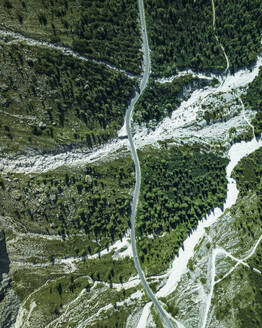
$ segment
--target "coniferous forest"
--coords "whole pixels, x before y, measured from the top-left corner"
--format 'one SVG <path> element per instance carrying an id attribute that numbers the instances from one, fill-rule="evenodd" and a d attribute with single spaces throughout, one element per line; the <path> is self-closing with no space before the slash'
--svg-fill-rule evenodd
<path id="1" fill-rule="evenodd" d="M 1 90 L 0 101 L 3 109 L 0 113 L 0 137 L 7 152 L 19 150 L 23 151 L 27 147 L 38 148 L 45 151 L 56 150 L 64 146 L 70 146 L 74 145 L 91 147 L 103 143 L 107 140 L 114 137 L 123 124 L 127 104 L 135 89 L 135 81 L 126 77 L 123 73 L 112 70 L 102 65 L 78 60 L 70 56 L 64 56 L 60 51 L 18 44 L 6 45 L 3 41 L 0 59 L 2 64 L 0 69 L 3 82 L 0 86 Z"/>
<path id="2" fill-rule="evenodd" d="M 228 159 L 214 154 L 202 149 L 199 145 L 178 147 L 174 146 L 168 147 L 166 143 L 161 149 L 151 149 L 147 152 L 140 153 L 140 157 L 142 165 L 142 181 L 141 204 L 138 212 L 137 227 L 138 242 L 141 260 L 145 267 L 153 274 L 167 267 L 169 262 L 175 256 L 188 234 L 197 226 L 198 220 L 202 219 L 208 212 L 216 207 L 222 207 L 225 199 L 227 187 L 227 182 L 225 171 Z"/>
<path id="3" fill-rule="evenodd" d="M 146 123 L 148 127 L 150 123 L 156 126 L 160 121 L 166 117 L 171 116 L 173 111 L 177 109 L 182 101 L 186 99 L 194 90 L 200 87 L 203 87 L 210 84 L 210 81 L 196 78 L 191 75 L 186 75 L 175 79 L 170 83 L 163 83 L 157 82 L 152 79 L 149 82 L 148 86 L 139 100 L 135 108 L 134 115 L 134 121 L 139 124 Z"/>
<path id="4" fill-rule="evenodd" d="M 12 30 L 18 31 L 27 36 L 48 41 L 54 43 L 71 47 L 78 52 L 91 58 L 107 61 L 136 74 L 140 73 L 140 63 L 142 56 L 140 50 L 140 38 L 138 22 L 138 7 L 136 1 L 116 0 L 98 0 L 94 1 L 90 0 L 73 1 L 63 0 L 28 0 L 24 1 L 16 0 L 4 0 L 0 2 L 0 19 L 2 24 Z"/>
<path id="5" fill-rule="evenodd" d="M 229 58 L 231 70 L 251 65 L 256 59 L 256 57 L 261 50 L 262 14 L 262 6 L 261 1 L 257 0 L 223 1 L 214 1 L 216 10 L 215 29 L 213 27 L 212 4 L 211 0 L 202 0 L 198 1 L 188 0 L 168 1 L 170 0 L 145 0 L 147 16 L 148 28 L 150 46 L 152 51 L 152 61 L 153 75 L 170 75 L 175 73 L 177 69 L 182 69 L 190 67 L 198 71 L 209 70 L 218 71 L 222 72 L 226 67 L 226 61 L 220 46 L 218 42 L 222 43 Z"/>
<path id="6" fill-rule="evenodd" d="M 256 114 L 254 120 L 253 118 L 252 124 L 254 125 L 255 133 L 257 137 L 261 134 L 262 130 L 262 70 L 260 69 L 258 76 L 249 84 L 247 90 L 246 94 L 242 96 L 243 101 L 246 107 L 249 108 L 256 110 Z"/>
<path id="7" fill-rule="evenodd" d="M 0 327 L 20 326 L 33 328 L 48 327 L 88 327 L 113 328 L 132 327 L 147 310 L 151 312 L 145 325 L 162 327 L 162 318 L 151 306 L 146 290 L 150 287 L 155 295 L 164 285 L 170 294 L 159 298 L 159 305 L 177 320 L 187 326 L 259 328 L 262 320 L 262 241 L 249 259 L 245 258 L 261 237 L 262 189 L 262 150 L 258 149 L 262 130 L 262 0 L 0 0 Z M 178 254 L 186 267 L 177 288 L 171 291 L 167 282 L 177 269 L 170 266 Z M 221 209 L 210 216 L 213 224 L 200 231 L 199 244 L 184 242 L 217 207 Z M 228 175 L 231 164 L 236 165 L 231 176 L 236 182 L 235 194 L 231 196 L 226 187 L 235 185 Z M 203 324 L 204 306 L 210 307 L 207 312 L 207 325 Z M 239 156 L 251 151 L 249 155 L 236 162 Z M 223 256 L 213 259 L 224 247 Z M 140 264 L 147 283 L 140 275 Z M 244 140 L 250 142 L 237 145 L 233 144 Z M 185 246 L 188 254 L 178 251 Z M 230 275 L 219 281 L 226 271 Z M 228 208 L 232 196 L 235 203 Z M 227 196 L 227 209 L 223 207 Z"/>

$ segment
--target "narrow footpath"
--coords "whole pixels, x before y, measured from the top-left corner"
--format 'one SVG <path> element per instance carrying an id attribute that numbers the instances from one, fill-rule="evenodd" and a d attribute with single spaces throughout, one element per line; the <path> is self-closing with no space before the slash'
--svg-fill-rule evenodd
<path id="1" fill-rule="evenodd" d="M 230 64 L 229 59 L 225 51 L 224 47 L 221 42 L 220 42 L 217 34 L 216 33 L 216 28 L 215 24 L 216 18 L 215 7 L 214 0 L 211 0 L 212 4 L 213 22 L 212 20 L 213 29 L 215 33 L 215 37 L 224 55 L 226 62 L 227 65 L 225 70 L 225 74 L 227 74 Z"/>
<path id="2" fill-rule="evenodd" d="M 140 164 L 136 149 L 134 143 L 131 131 L 131 126 L 132 114 L 134 107 L 147 85 L 150 73 L 151 67 L 150 52 L 148 42 L 144 9 L 144 5 L 143 0 L 138 0 L 139 8 L 139 12 L 141 24 L 142 31 L 143 47 L 143 74 L 142 79 L 140 83 L 140 91 L 135 93 L 135 95 L 127 109 L 125 120 L 127 133 L 133 160 L 134 161 L 136 176 L 136 183 L 132 202 L 130 224 L 131 222 L 131 239 L 133 256 L 135 265 L 143 286 L 152 301 L 159 311 L 163 319 L 169 328 L 172 328 L 173 326 L 169 319 L 167 315 L 158 301 L 150 288 L 146 280 L 143 272 L 140 265 L 137 252 L 135 233 L 135 221 L 140 191 L 141 181 L 141 171 Z"/>
<path id="3" fill-rule="evenodd" d="M 241 264 L 251 269 L 249 264 L 246 262 L 249 258 L 253 256 L 256 251 L 256 250 L 262 239 L 262 235 L 261 235 L 250 252 L 245 258 L 241 259 L 239 259 L 233 256 L 228 252 L 222 248 L 218 247 L 212 250 L 212 257 L 211 264 L 212 262 L 211 274 L 211 281 L 210 292 L 209 292 L 203 319 L 202 328 L 206 328 L 207 327 L 208 319 L 208 315 L 210 310 L 212 298 L 214 293 L 214 289 L 215 285 L 219 283 L 227 277 Z M 234 266 L 221 278 L 217 280 L 215 280 L 216 276 L 216 257 L 221 254 L 222 254 L 227 257 L 228 257 L 237 262 L 235 266 Z M 259 274 L 262 274 L 262 272 L 256 268 L 252 268 L 252 270 Z"/>

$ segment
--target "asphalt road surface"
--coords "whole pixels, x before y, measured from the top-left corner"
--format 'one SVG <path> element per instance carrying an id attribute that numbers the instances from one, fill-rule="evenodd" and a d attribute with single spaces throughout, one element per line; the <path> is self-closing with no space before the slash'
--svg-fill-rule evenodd
<path id="1" fill-rule="evenodd" d="M 141 181 L 141 171 L 139 159 L 134 144 L 131 131 L 131 124 L 132 112 L 136 103 L 146 87 L 149 77 L 151 68 L 150 53 L 148 42 L 144 10 L 144 5 L 143 0 L 138 0 L 139 4 L 139 11 L 142 30 L 143 46 L 144 59 L 143 62 L 143 74 L 142 79 L 140 83 L 140 91 L 135 93 L 135 95 L 132 99 L 126 113 L 126 126 L 128 138 L 135 167 L 136 177 L 136 182 L 132 203 L 130 224 L 131 222 L 131 239 L 133 256 L 135 265 L 143 286 L 151 299 L 159 311 L 166 324 L 169 328 L 173 328 L 173 326 L 166 314 L 150 288 L 146 280 L 140 265 L 138 258 L 136 245 L 135 232 L 135 222 L 136 214 L 140 191 Z"/>

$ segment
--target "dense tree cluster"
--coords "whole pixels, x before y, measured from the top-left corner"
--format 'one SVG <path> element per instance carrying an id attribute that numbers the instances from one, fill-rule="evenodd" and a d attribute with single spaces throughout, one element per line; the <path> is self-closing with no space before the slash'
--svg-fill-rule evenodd
<path id="1" fill-rule="evenodd" d="M 262 222 L 261 218 L 262 208 L 262 180 L 261 176 L 262 170 L 262 147 L 242 159 L 235 168 L 231 176 L 236 180 L 239 193 L 238 201 L 236 205 L 231 208 L 231 214 L 235 217 L 234 224 L 235 229 L 240 232 L 240 238 L 243 243 L 245 242 L 246 235 L 253 240 L 255 238 L 255 234 L 262 229 Z M 255 255 L 249 261 L 257 260 Z"/>
<path id="2" fill-rule="evenodd" d="M 175 72 L 176 68 L 184 68 L 191 67 L 197 70 L 210 70 L 208 69 L 223 70 L 226 66 L 226 62 L 220 47 L 215 37 L 212 24 L 212 8 L 210 0 L 202 0 L 198 1 L 188 0 L 179 0 L 175 1 L 163 0 L 145 0 L 149 39 L 152 58 L 152 66 L 153 74 L 158 75 L 169 75 Z"/>
<path id="3" fill-rule="evenodd" d="M 107 282 L 112 289 L 112 283 L 122 283 L 128 280 L 131 276 L 135 274 L 136 270 L 134 264 L 133 259 L 129 257 L 114 259 L 113 255 L 114 251 L 105 255 L 104 255 L 97 259 L 88 259 L 84 261 L 79 262 L 78 267 L 78 272 L 79 274 L 87 272 L 91 279 L 95 281 L 100 281 Z"/>
<path id="4" fill-rule="evenodd" d="M 130 190 L 134 184 L 133 169 L 130 158 L 126 158 L 97 166 L 95 165 L 89 165 L 82 169 L 70 170 L 65 168 L 38 175 L 25 176 L 21 175 L 12 175 L 11 180 L 3 178 L 0 190 L 1 214 L 13 217 L 26 226 L 28 230 L 45 233 L 58 233 L 63 236 L 76 234 L 80 232 L 84 233 L 89 237 L 90 241 L 95 240 L 103 240 L 101 248 L 117 239 L 122 238 L 128 227 L 130 211 L 130 203 L 131 197 Z M 87 249 L 86 253 L 92 253 L 92 249 Z M 90 243 L 91 247 L 94 245 Z"/>
<path id="5" fill-rule="evenodd" d="M 209 211 L 218 206 L 222 207 L 226 196 L 227 182 L 225 168 L 229 160 L 209 152 L 204 151 L 197 145 L 194 146 L 187 146 L 156 149 L 151 149 L 150 152 L 141 153 L 142 175 L 141 205 L 138 212 L 137 227 L 137 234 L 140 258 L 145 267 L 153 272 L 159 272 L 168 264 L 178 251 L 186 237 L 196 226 L 199 220 L 205 216 Z M 147 237 L 151 235 L 152 239 Z M 164 252 L 162 255 L 161 248 Z"/>
<path id="6" fill-rule="evenodd" d="M 78 1 L 50 0 L 29 0 L 25 1 L 15 0 L 6 0 L 0 2 L 0 18 L 6 27 L 19 31 L 26 35 L 38 38 L 72 47 L 77 51 L 92 58 L 108 61 L 122 68 L 138 74 L 141 68 L 140 63 L 142 58 L 142 54 L 140 50 L 141 44 L 138 15 L 138 6 L 137 1 L 125 0 L 82 0 Z"/>
<path id="7" fill-rule="evenodd" d="M 14 44 L 7 46 L 3 44 L 3 48 L 0 54 L 1 65 L 0 92 L 0 101 L 3 105 L 0 118 L 0 137 L 7 139 L 9 150 L 15 145 L 21 149 L 26 145 L 34 147 L 42 143 L 43 149 L 56 148 L 60 145 L 82 144 L 90 147 L 102 143 L 111 138 L 116 136 L 116 131 L 122 126 L 127 105 L 134 91 L 135 81 L 128 78 L 122 73 L 108 69 L 104 66 L 78 60 L 70 56 L 64 56 L 60 52 L 44 48 L 35 48 Z"/>
<path id="8" fill-rule="evenodd" d="M 202 0 L 198 1 L 188 0 L 180 0 L 176 1 L 164 0 L 145 0 L 150 45 L 152 52 L 152 62 L 153 74 L 158 75 L 168 75 L 173 73 L 176 68 L 180 68 L 191 67 L 198 70 L 223 70 L 226 66 L 226 61 L 220 46 L 218 42 L 222 43 L 229 58 L 230 64 L 233 70 L 249 65 L 254 61 L 261 50 L 262 13 L 262 5 L 260 0 L 242 0 L 237 2 L 225 0 L 215 2 L 216 13 L 215 31 L 212 24 L 213 20 L 211 0 Z"/>
<path id="9" fill-rule="evenodd" d="M 260 148 L 248 156 L 243 158 L 234 170 L 232 176 L 236 179 L 238 188 L 241 196 L 243 196 L 248 193 L 249 190 L 255 191 L 262 196 L 262 177 L 261 179 L 262 173 L 262 148 Z"/>
<path id="10" fill-rule="evenodd" d="M 262 25 L 262 2 L 259 0 L 241 0 L 237 1 L 220 0 L 218 1 L 214 0 L 216 9 L 216 32 L 220 41 L 224 47 L 230 61 L 230 65 L 233 71 L 239 68 L 249 66 L 256 60 L 258 54 L 262 49 L 261 41 Z"/>
<path id="11" fill-rule="evenodd" d="M 176 109 L 189 93 L 193 91 L 195 88 L 204 87 L 209 82 L 206 80 L 201 80 L 190 75 L 186 75 L 175 79 L 170 83 L 164 83 L 156 82 L 152 79 L 150 79 L 148 86 L 143 93 L 135 107 L 134 116 L 134 121 L 139 124 L 151 122 L 154 125 L 159 123 L 159 121 L 168 116 L 171 116 L 172 112 Z"/>
<path id="12" fill-rule="evenodd" d="M 262 70 L 261 67 L 258 75 L 248 86 L 247 93 L 244 95 L 242 97 L 244 104 L 249 108 L 253 109 L 257 111 L 256 115 L 252 123 L 254 125 L 255 131 L 256 136 L 260 136 L 262 132 Z"/>

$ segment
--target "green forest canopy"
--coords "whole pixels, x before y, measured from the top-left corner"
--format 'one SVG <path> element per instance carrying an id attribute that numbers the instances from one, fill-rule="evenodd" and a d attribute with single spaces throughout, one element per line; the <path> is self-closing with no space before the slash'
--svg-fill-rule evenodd
<path id="1" fill-rule="evenodd" d="M 2 110 L 0 114 L 0 137 L 5 151 L 24 151 L 26 146 L 46 150 L 54 149 L 59 150 L 60 146 L 83 145 L 90 147 L 100 144 L 111 138 L 116 136 L 123 123 L 127 105 L 134 92 L 136 80 L 128 79 L 124 74 L 101 65 L 78 60 L 70 56 L 66 56 L 58 51 L 42 47 L 32 47 L 22 44 L 5 44 L 0 42 L 2 49 L 0 56 L 0 60 L 2 64 L 0 68 L 0 100 L 2 104 Z"/>
<path id="2" fill-rule="evenodd" d="M 8 28 L 34 38 L 41 39 L 55 43 L 71 47 L 78 52 L 91 58 L 107 61 L 136 74 L 140 73 L 142 54 L 140 50 L 141 44 L 138 15 L 138 5 L 137 1 L 125 0 L 82 0 L 78 1 L 74 0 L 28 0 L 24 1 L 18 0 L 4 0 L 0 2 L 0 19 L 3 25 Z"/>

